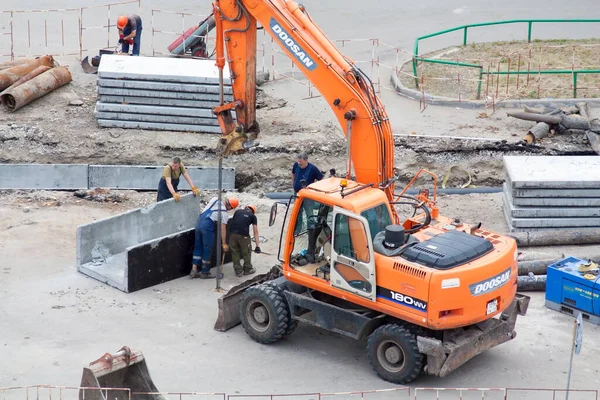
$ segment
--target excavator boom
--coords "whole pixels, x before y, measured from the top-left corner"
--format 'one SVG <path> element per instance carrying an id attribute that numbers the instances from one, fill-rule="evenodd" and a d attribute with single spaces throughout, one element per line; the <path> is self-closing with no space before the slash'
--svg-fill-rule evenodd
<path id="1" fill-rule="evenodd" d="M 259 132 L 259 127 L 256 121 L 256 31 L 258 22 L 306 76 L 318 89 L 331 108 L 340 124 L 349 146 L 349 167 L 353 167 L 357 181 L 384 189 L 392 202 L 394 191 L 394 158 L 394 147 L 392 131 L 385 109 L 377 95 L 369 78 L 349 59 L 341 54 L 311 19 L 304 7 L 293 1 L 279 0 L 214 0 L 213 7 L 216 22 L 217 42 L 216 49 L 217 65 L 222 69 L 227 61 L 233 80 L 234 107 L 227 105 L 215 109 L 225 136 L 234 132 L 235 125 L 230 111 L 235 108 L 238 123 L 248 137 Z M 231 151 L 241 150 L 239 146 Z"/>

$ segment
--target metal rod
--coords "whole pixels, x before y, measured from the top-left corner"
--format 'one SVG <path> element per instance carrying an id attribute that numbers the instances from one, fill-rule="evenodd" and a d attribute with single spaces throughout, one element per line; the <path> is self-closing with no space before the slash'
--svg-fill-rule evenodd
<path id="1" fill-rule="evenodd" d="M 467 34 L 468 26 L 465 26 L 464 28 L 463 41 L 463 45 L 466 46 L 467 42 Z"/>
<path id="2" fill-rule="evenodd" d="M 217 225 L 217 264 L 218 262 L 216 281 L 216 290 L 218 291 L 222 290 L 221 286 L 222 266 L 222 245 L 221 230 L 222 216 L 221 212 L 222 196 L 222 158 L 223 156 L 222 151 L 219 151 L 218 158 L 218 219 L 219 223 Z M 224 105 L 224 87 L 223 68 L 219 68 L 219 75 L 220 105 Z"/>
<path id="3" fill-rule="evenodd" d="M 531 41 L 532 27 L 533 21 L 528 21 L 528 43 L 531 43 Z"/>
<path id="4" fill-rule="evenodd" d="M 572 369 L 572 365 L 575 347 L 575 341 L 577 325 L 577 321 L 575 319 L 574 323 L 573 332 L 573 336 L 571 350 L 570 360 L 568 374 L 566 391 L 566 395 L 565 400 L 568 400 L 569 396 L 570 385 Z"/>
<path id="5" fill-rule="evenodd" d="M 352 163 L 351 156 L 351 138 L 352 124 L 352 120 L 348 118 L 347 123 L 347 168 L 346 179 L 350 180 L 351 178 Z"/>

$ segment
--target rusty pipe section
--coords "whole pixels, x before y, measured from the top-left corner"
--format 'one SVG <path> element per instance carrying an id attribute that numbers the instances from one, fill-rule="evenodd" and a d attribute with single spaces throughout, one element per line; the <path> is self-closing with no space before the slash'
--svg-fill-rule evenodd
<path id="1" fill-rule="evenodd" d="M 50 67 L 44 65 L 40 65 L 14 83 L 9 87 L 0 93 L 0 100 L 1 102 L 1 97 L 4 92 L 11 90 L 20 85 L 47 71 L 51 69 Z"/>
<path id="2" fill-rule="evenodd" d="M 59 66 L 51 69 L 16 87 L 3 93 L 0 97 L 6 108 L 10 111 L 15 111 L 41 97 L 72 81 L 72 76 L 67 68 L 63 66 Z"/>
<path id="3" fill-rule="evenodd" d="M 15 66 L 23 65 L 36 60 L 38 58 L 22 58 L 12 61 L 8 61 L 0 62 L 0 70 L 4 70 Z"/>
<path id="4" fill-rule="evenodd" d="M 14 66 L 4 70 L 0 71 L 0 91 L 3 91 L 21 78 L 39 66 L 46 66 L 50 68 L 55 66 L 54 60 L 52 56 L 43 56 L 20 65 Z"/>

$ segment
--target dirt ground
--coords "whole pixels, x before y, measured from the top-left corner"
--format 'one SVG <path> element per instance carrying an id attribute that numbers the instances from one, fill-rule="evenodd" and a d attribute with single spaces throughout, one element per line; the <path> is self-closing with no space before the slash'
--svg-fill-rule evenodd
<path id="1" fill-rule="evenodd" d="M 446 48 L 420 55 L 424 58 L 469 64 L 482 67 L 481 100 L 487 97 L 521 99 L 558 98 L 573 98 L 573 74 L 537 74 L 541 70 L 596 70 L 600 61 L 597 50 L 600 45 L 599 39 L 574 40 L 556 39 L 552 40 L 516 41 L 484 43 L 477 43 Z M 480 72 L 479 68 L 420 62 L 416 68 L 420 86 L 429 94 L 453 98 L 459 98 L 473 100 L 477 99 Z M 600 74 L 582 74 L 577 76 L 577 97 L 594 98 L 600 96 Z M 416 88 L 415 83 L 412 62 L 407 62 L 402 67 L 399 76 L 403 84 L 410 88 Z M 497 75 L 493 72 L 504 72 L 511 71 L 514 75 Z"/>

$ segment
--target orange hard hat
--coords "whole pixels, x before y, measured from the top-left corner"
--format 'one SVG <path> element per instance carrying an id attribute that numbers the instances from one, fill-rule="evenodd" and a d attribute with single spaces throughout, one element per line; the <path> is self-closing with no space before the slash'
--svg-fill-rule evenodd
<path id="1" fill-rule="evenodd" d="M 250 208 L 248 209 L 252 210 L 252 211 L 255 215 L 257 211 L 257 209 L 255 205 L 248 205 L 247 208 Z"/>
<path id="2" fill-rule="evenodd" d="M 117 21 L 117 25 L 118 29 L 122 29 L 128 24 L 128 20 L 127 16 L 123 15 L 121 17 L 120 15 Z"/>
<path id="3" fill-rule="evenodd" d="M 232 197 L 228 199 L 227 202 L 230 206 L 233 209 L 237 208 L 239 204 L 239 200 L 237 199 L 238 198 Z"/>

